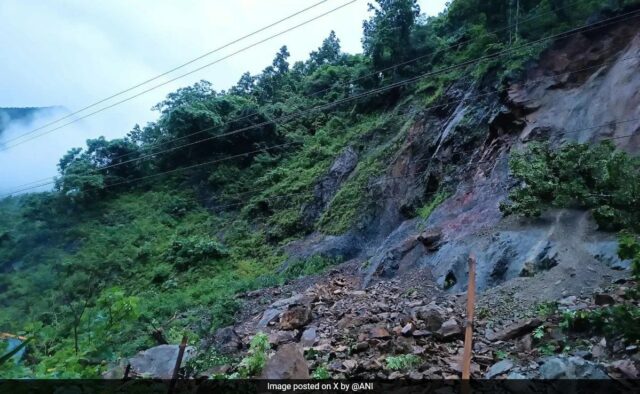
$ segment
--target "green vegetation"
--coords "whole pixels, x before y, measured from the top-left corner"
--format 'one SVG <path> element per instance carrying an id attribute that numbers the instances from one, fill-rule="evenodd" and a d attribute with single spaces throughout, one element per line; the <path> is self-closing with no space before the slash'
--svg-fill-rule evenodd
<path id="1" fill-rule="evenodd" d="M 640 159 L 619 151 L 608 141 L 595 146 L 572 143 L 554 151 L 548 145 L 536 143 L 529 145 L 525 151 L 513 153 L 510 162 L 510 168 L 514 177 L 524 183 L 524 187 L 514 189 L 509 196 L 510 202 L 501 204 L 501 210 L 506 214 L 516 213 L 526 216 L 539 216 L 544 209 L 552 207 L 572 207 L 592 210 L 594 217 L 602 229 L 612 230 L 627 229 L 640 231 L 640 211 L 636 210 L 640 195 Z"/>
<path id="2" fill-rule="evenodd" d="M 510 167 L 515 178 L 524 184 L 509 194 L 510 201 L 501 205 L 501 210 L 506 214 L 519 214 L 525 216 L 539 216 L 544 209 L 551 207 L 575 207 L 590 210 L 601 229 L 620 230 L 619 258 L 632 260 L 632 273 L 636 279 L 640 279 L 640 241 L 638 235 L 640 231 L 640 213 L 637 208 L 640 200 L 640 159 L 617 150 L 611 143 L 605 142 L 594 146 L 572 143 L 555 150 L 544 144 L 532 144 L 525 151 L 513 153 L 510 162 Z M 633 288 L 627 293 L 628 303 L 595 309 L 564 312 L 560 326 L 567 331 L 591 331 L 613 337 L 622 336 L 631 341 L 640 341 L 640 308 L 637 304 L 640 292 Z M 545 306 L 539 311 L 548 314 L 551 309 Z"/>
<path id="3" fill-rule="evenodd" d="M 237 374 L 239 378 L 246 378 L 258 376 L 264 368 L 267 358 L 267 352 L 270 348 L 269 340 L 267 335 L 263 333 L 257 333 L 251 341 L 249 351 L 247 356 L 240 361 L 239 366 L 239 370 Z"/>
<path id="4" fill-rule="evenodd" d="M 321 365 L 314 370 L 312 374 L 312 379 L 316 379 L 320 380 L 325 379 L 329 379 L 332 377 L 331 376 L 326 366 L 327 365 Z"/>
<path id="5" fill-rule="evenodd" d="M 2 377 L 71 378 L 95 378 L 120 358 L 166 341 L 174 344 L 185 333 L 194 344 L 218 328 L 232 323 L 241 305 L 235 294 L 321 272 L 339 261 L 316 257 L 291 263 L 281 247 L 289 241 L 316 231 L 337 235 L 366 226 L 383 198 L 380 185 L 394 154 L 403 143 L 422 106 L 447 101 L 447 91 L 457 80 L 500 86 L 505 79 L 514 78 L 547 43 L 479 63 L 472 71 L 454 66 L 578 25 L 601 10 L 618 11 L 632 1 L 589 0 L 572 7 L 546 0 L 520 0 L 520 29 L 506 29 L 512 12 L 505 1 L 454 0 L 440 16 L 423 18 L 415 0 L 377 0 L 364 28 L 364 54 L 344 54 L 333 31 L 307 59 L 290 64 L 286 45 L 258 75 L 244 74 L 228 91 L 217 91 L 205 80 L 173 92 L 155 107 L 159 120 L 133 128 L 123 139 L 90 138 L 85 147 L 71 149 L 60 161 L 54 191 L 0 200 L 0 330 L 34 338 L 27 346 L 29 355 L 20 364 L 4 363 L 0 366 Z M 601 175 L 594 168 L 590 180 L 598 181 L 596 192 L 614 195 L 593 198 L 571 191 L 571 198 L 584 206 L 597 208 L 602 222 L 634 230 L 638 213 L 626 210 L 637 195 L 633 181 L 618 185 L 619 174 Z M 315 199 L 314 188 L 347 146 L 357 152 L 358 163 L 321 212 L 309 217 L 305 209 Z M 511 211 L 530 211 L 563 201 L 545 197 L 544 182 L 534 185 L 534 201 L 515 195 Z M 258 336 L 249 358 L 241 363 L 240 376 L 257 375 L 264 360 L 264 337 Z M 446 69 L 447 72 L 345 103 L 340 100 L 426 73 Z M 444 192 L 435 196 L 418 212 L 425 219 L 445 197 Z M 627 159 L 604 149 L 592 159 L 604 159 L 612 166 Z M 635 239 L 627 238 L 625 252 L 638 255 Z M 414 362 L 409 355 L 388 360 L 401 366 Z M 378 72 L 382 68 L 416 57 L 421 60 Z M 204 365 L 218 359 L 211 354 L 199 362 Z M 533 23 L 524 20 L 540 15 Z"/>
<path id="6" fill-rule="evenodd" d="M 385 360 L 387 369 L 394 370 L 404 371 L 409 370 L 418 366 L 422 363 L 422 359 L 416 355 L 410 354 L 402 354 L 404 355 L 392 356 L 388 356 Z"/>
<path id="7" fill-rule="evenodd" d="M 424 220 L 427 220 L 433 211 L 449 197 L 448 193 L 440 191 L 435 194 L 431 200 L 418 210 L 418 216 Z"/>

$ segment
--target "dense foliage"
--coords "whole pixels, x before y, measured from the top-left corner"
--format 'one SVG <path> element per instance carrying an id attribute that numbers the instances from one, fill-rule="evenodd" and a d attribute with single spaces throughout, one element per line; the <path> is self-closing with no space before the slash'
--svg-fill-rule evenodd
<path id="1" fill-rule="evenodd" d="M 96 377 L 119 358 L 159 343 L 176 343 L 186 332 L 191 343 L 232 322 L 239 305 L 235 293 L 277 284 L 299 276 L 318 273 L 339 261 L 316 257 L 306 261 L 295 261 L 281 269 L 287 259 L 280 246 L 287 241 L 313 231 L 338 234 L 360 225 L 374 205 L 369 184 L 381 175 L 413 122 L 413 109 L 439 102 L 453 82 L 480 80 L 499 87 L 506 78 L 513 78 L 548 42 L 525 48 L 523 44 L 583 23 L 597 11 L 617 11 L 633 1 L 590 0 L 574 4 L 545 0 L 520 0 L 519 14 L 503 0 L 455 0 L 437 17 L 423 18 L 414 0 L 378 0 L 371 6 L 372 17 L 364 23 L 363 54 L 344 54 L 333 31 L 307 59 L 290 65 L 288 48 L 284 45 L 258 76 L 245 72 L 229 91 L 217 91 L 206 80 L 177 90 L 156 106 L 160 118 L 144 126 L 136 125 L 124 138 L 109 140 L 98 138 L 87 141 L 87 147 L 71 149 L 59 162 L 59 174 L 54 191 L 0 200 L 0 330 L 33 338 L 22 364 L 0 364 L 2 376 L 71 377 Z M 314 187 L 346 146 L 358 151 L 357 166 L 319 216 L 307 215 L 305 209 L 314 198 Z M 610 208 L 602 210 L 601 216 L 625 224 L 629 217 L 618 213 L 625 208 L 629 185 L 611 188 L 619 174 L 606 179 L 594 170 L 588 179 L 597 183 L 597 192 L 613 191 L 615 197 L 600 197 Z M 243 373 L 250 377 L 260 366 L 264 343 L 255 343 Z M 363 93 L 429 72 L 438 72 L 429 77 L 369 95 Z M 555 203 L 544 195 L 544 184 L 536 184 L 541 194 L 536 202 L 513 200 L 529 210 L 539 203 Z M 456 65 L 509 48 L 508 54 L 463 67 Z M 424 202 L 420 215 L 427 217 L 444 193 Z M 622 158 L 602 147 L 599 154 L 613 165 Z M 570 197 L 585 206 L 593 201 L 578 189 Z M 360 97 L 355 101 L 340 102 L 348 97 Z"/>
<path id="2" fill-rule="evenodd" d="M 622 259 L 631 261 L 632 273 L 636 280 L 640 280 L 640 179 L 640 158 L 631 156 L 617 149 L 609 141 L 595 145 L 571 143 L 554 150 L 547 144 L 532 144 L 522 151 L 512 153 L 510 164 L 512 174 L 521 184 L 510 193 L 508 202 L 501 204 L 501 210 L 506 214 L 519 214 L 527 217 L 538 216 L 549 207 L 590 209 L 600 227 L 607 230 L 621 230 L 618 255 Z M 631 341 L 640 341 L 640 289 L 634 288 L 626 293 L 629 302 L 590 311 L 574 311 L 564 314 L 564 325 L 566 329 L 577 330 L 584 328 L 613 337 L 622 336 Z"/>

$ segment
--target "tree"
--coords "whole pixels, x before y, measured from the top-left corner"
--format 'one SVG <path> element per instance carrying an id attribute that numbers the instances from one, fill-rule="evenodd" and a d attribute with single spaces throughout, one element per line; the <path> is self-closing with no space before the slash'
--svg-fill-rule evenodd
<path id="1" fill-rule="evenodd" d="M 416 20 L 420 13 L 420 9 L 417 0 L 376 0 L 377 5 L 369 4 L 369 12 L 373 11 L 373 15 L 370 19 L 363 22 L 363 45 L 364 53 L 371 58 L 374 67 L 383 67 L 407 59 L 412 53 L 411 40 L 411 32 Z"/>
<path id="2" fill-rule="evenodd" d="M 252 76 L 249 72 L 245 72 L 241 77 L 237 83 L 230 90 L 231 94 L 242 95 L 250 95 L 253 91 L 255 87 L 255 82 L 256 78 Z"/>
<path id="3" fill-rule="evenodd" d="M 204 80 L 202 80 L 189 87 L 180 88 L 175 92 L 169 93 L 166 99 L 152 107 L 153 110 L 157 110 L 164 114 L 168 113 L 173 110 L 184 105 L 192 105 L 197 102 L 205 102 L 217 96 L 217 92 L 212 87 L 211 83 Z"/>
<path id="4" fill-rule="evenodd" d="M 309 62 L 312 67 L 316 67 L 325 64 L 334 64 L 339 61 L 341 54 L 341 50 L 340 41 L 337 37 L 335 31 L 332 30 L 327 38 L 324 39 L 322 44 L 317 51 L 311 51 L 309 58 Z"/>

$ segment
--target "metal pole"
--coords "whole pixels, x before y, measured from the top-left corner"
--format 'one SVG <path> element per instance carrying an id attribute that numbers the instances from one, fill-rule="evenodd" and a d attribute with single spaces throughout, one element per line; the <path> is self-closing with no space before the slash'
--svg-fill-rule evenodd
<path id="1" fill-rule="evenodd" d="M 467 304 L 467 314 L 465 331 L 464 352 L 463 354 L 462 379 L 468 381 L 470 378 L 470 371 L 472 351 L 473 322 L 475 302 L 475 277 L 476 259 L 474 255 L 469 255 L 469 274 L 468 289 L 467 293 L 468 297 Z"/>
<path id="2" fill-rule="evenodd" d="M 179 346 L 179 350 L 174 369 L 173 374 L 168 392 L 168 394 L 172 394 L 174 390 L 178 377 L 179 372 L 181 365 L 184 353 L 187 343 L 187 336 L 185 335 L 182 339 L 181 343 Z"/>

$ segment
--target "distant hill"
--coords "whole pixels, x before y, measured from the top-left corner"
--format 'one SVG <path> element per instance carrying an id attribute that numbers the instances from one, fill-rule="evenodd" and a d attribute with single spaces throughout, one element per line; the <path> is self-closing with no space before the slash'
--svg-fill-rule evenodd
<path id="1" fill-rule="evenodd" d="M 14 122 L 29 123 L 38 113 L 49 112 L 67 111 L 63 106 L 50 106 L 48 107 L 32 107 L 0 108 L 0 134 L 2 134 L 9 124 Z"/>

